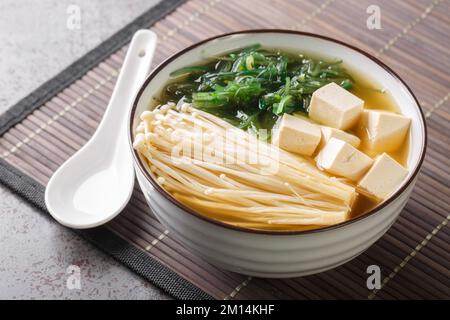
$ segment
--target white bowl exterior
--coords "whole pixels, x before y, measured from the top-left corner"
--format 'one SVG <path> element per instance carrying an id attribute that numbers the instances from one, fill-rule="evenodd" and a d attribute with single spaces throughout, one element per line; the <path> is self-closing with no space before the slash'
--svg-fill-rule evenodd
<path id="1" fill-rule="evenodd" d="M 378 212 L 352 223 L 323 231 L 289 235 L 275 235 L 241 231 L 220 226 L 204 220 L 186 212 L 157 191 L 145 177 L 139 166 L 135 162 L 135 168 L 140 186 L 153 212 L 162 224 L 188 247 L 212 263 L 223 268 L 248 275 L 279 278 L 301 276 L 321 272 L 335 267 L 351 259 L 364 251 L 385 233 L 397 218 L 407 201 L 415 183 L 413 180 L 401 195 Z M 138 102 L 133 121 L 133 129 L 137 126 L 139 115 L 153 105 L 149 103 L 163 88 L 171 72 L 183 66 L 195 64 L 207 56 L 216 55 L 255 43 L 259 43 L 263 46 L 324 56 L 325 51 L 328 58 L 340 58 L 344 60 L 347 68 L 370 74 L 374 82 L 382 86 L 390 92 L 404 114 L 412 119 L 410 134 L 411 143 L 408 158 L 409 176 L 420 163 L 421 154 L 425 144 L 424 125 L 414 99 L 405 86 L 396 78 L 382 67 L 366 56 L 345 46 L 326 40 L 305 35 L 269 33 L 241 34 L 228 36 L 208 42 L 185 53 L 172 61 L 156 74 L 144 90 Z"/>
<path id="2" fill-rule="evenodd" d="M 409 186 L 401 196 L 387 206 L 379 213 L 341 227 L 321 232 L 293 235 L 273 235 L 245 232 L 222 227 L 211 223 L 187 213 L 158 192 L 154 188 L 144 176 L 140 170 L 136 170 L 139 184 L 151 209 L 161 223 L 175 236 L 181 240 L 186 246 L 210 262 L 222 268 L 244 274 L 261 277 L 277 278 L 303 276 L 328 270 L 346 262 L 364 251 L 385 233 L 396 219 L 407 202 L 414 183 Z"/>

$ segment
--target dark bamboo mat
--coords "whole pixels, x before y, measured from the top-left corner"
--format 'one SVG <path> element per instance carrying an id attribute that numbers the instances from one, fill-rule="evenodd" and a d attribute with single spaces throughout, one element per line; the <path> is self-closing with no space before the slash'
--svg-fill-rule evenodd
<path id="1" fill-rule="evenodd" d="M 301 30 L 327 35 L 357 46 L 375 55 L 395 69 L 411 87 L 420 101 L 426 114 L 429 137 L 427 156 L 411 199 L 397 221 L 386 235 L 359 257 L 336 269 L 316 275 L 286 280 L 272 280 L 252 278 L 224 271 L 208 264 L 185 249 L 151 214 L 140 191 L 136 189 L 131 201 L 122 213 L 107 226 L 80 233 L 137 272 L 179 298 L 256 299 L 280 298 L 287 299 L 401 299 L 450 298 L 450 229 L 449 223 L 450 167 L 450 100 L 450 1 L 392 1 L 388 0 L 346 1 L 296 1 L 192 0 L 183 4 L 164 18 L 155 23 L 150 20 L 147 25 L 158 34 L 159 40 L 154 65 L 178 50 L 204 38 L 225 32 L 254 28 L 280 28 Z M 42 208 L 43 187 L 59 165 L 85 143 L 94 132 L 109 99 L 126 50 L 125 46 L 107 56 L 99 63 L 84 70 L 76 80 L 66 85 L 40 104 L 30 113 L 11 112 L 7 115 L 14 125 L 8 127 L 0 138 L 1 178 L 3 182 Z M 383 285 L 379 291 L 369 291 L 366 286 L 366 267 L 373 264 L 380 265 L 383 276 Z M 367 7 L 375 4 L 381 8 L 382 30 L 370 30 L 366 29 Z"/>

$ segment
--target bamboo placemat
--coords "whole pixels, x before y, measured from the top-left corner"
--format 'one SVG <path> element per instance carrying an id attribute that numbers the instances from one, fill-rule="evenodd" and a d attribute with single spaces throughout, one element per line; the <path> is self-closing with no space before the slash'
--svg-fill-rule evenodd
<path id="1" fill-rule="evenodd" d="M 252 278 L 221 270 L 209 264 L 187 251 L 151 214 L 140 191 L 136 189 L 129 204 L 121 214 L 106 226 L 80 232 L 84 236 L 140 274 L 179 298 L 260 299 L 274 298 L 295 299 L 401 299 L 450 298 L 450 231 L 449 223 L 450 168 L 450 100 L 450 1 L 392 1 L 388 0 L 342 1 L 337 0 L 307 1 L 190 0 L 154 24 L 155 19 L 169 11 L 178 1 L 164 1 L 154 12 L 145 13 L 153 17 L 139 21 L 157 33 L 159 38 L 154 65 L 179 50 L 201 39 L 226 32 L 254 28 L 277 28 L 302 30 L 330 36 L 357 46 L 378 57 L 396 70 L 415 92 L 426 114 L 429 137 L 427 154 L 423 168 L 410 200 L 399 218 L 386 235 L 364 253 L 350 262 L 333 270 L 316 275 L 286 280 L 272 280 Z M 55 169 L 85 143 L 94 132 L 109 99 L 126 51 L 126 45 L 116 50 L 91 58 L 84 68 L 77 67 L 76 79 L 68 77 L 62 89 L 53 83 L 28 97 L 0 119 L 0 162 L 1 168 L 0 179 L 8 186 L 45 211 L 43 196 L 44 186 Z M 383 278 L 381 290 L 369 290 L 366 286 L 366 267 L 373 264 L 380 266 Z M 381 10 L 381 30 L 370 30 L 366 27 L 367 9 L 371 5 L 378 5 Z M 124 31 L 121 38 L 111 39 L 110 50 L 115 49 L 113 44 L 125 39 L 124 34 L 132 32 L 132 28 Z"/>

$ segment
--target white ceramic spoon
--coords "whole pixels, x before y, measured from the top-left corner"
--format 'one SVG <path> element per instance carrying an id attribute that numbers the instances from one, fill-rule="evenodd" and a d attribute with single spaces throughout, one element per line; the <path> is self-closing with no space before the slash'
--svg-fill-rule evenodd
<path id="1" fill-rule="evenodd" d="M 48 211 L 57 221 L 66 226 L 74 228 L 91 228 L 105 223 L 115 217 L 122 210 L 129 200 L 133 190 L 135 179 L 131 153 L 128 145 L 126 129 L 127 115 L 131 107 L 134 96 L 148 73 L 156 45 L 156 35 L 148 30 L 139 30 L 134 36 L 129 47 L 114 90 L 103 118 L 92 138 L 54 173 L 47 185 L 45 193 L 45 200 Z"/>

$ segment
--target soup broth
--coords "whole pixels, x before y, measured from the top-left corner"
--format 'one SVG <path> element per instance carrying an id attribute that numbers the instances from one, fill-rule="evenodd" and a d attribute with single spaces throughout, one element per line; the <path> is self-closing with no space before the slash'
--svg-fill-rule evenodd
<path id="1" fill-rule="evenodd" d="M 376 89 L 370 80 L 359 75 L 352 74 L 356 83 L 351 92 L 363 100 L 364 100 L 364 108 L 369 109 L 382 110 L 401 114 L 400 110 L 389 92 L 380 89 Z M 362 194 L 359 194 L 351 211 L 351 217 L 353 218 L 364 214 L 377 206 L 379 203 Z M 405 167 L 408 167 L 409 142 L 410 138 L 408 134 L 405 140 L 400 148 L 393 152 L 388 152 L 389 155 Z M 362 129 L 357 126 L 350 131 L 359 137 L 362 141 L 367 133 Z M 371 153 L 369 149 L 362 143 L 359 149 L 365 153 L 368 154 L 375 158 L 380 153 Z"/>
<path id="2" fill-rule="evenodd" d="M 175 79 L 171 79 L 159 98 L 161 104 L 172 102 L 179 105 L 180 101 L 191 102 L 193 106 L 225 120 L 232 125 L 250 132 L 256 128 L 264 128 L 271 129 L 283 113 L 308 115 L 308 107 L 314 87 L 298 85 L 298 81 L 303 81 L 300 76 L 289 76 L 290 69 L 286 69 L 285 79 L 278 77 L 271 86 L 265 84 L 265 90 L 271 92 L 262 97 L 254 92 L 262 89 L 260 83 L 248 80 L 246 75 L 253 75 L 258 73 L 252 72 L 258 56 L 256 53 L 252 59 L 246 58 L 241 69 L 237 68 L 238 72 L 243 72 L 243 76 L 236 81 L 229 77 L 225 73 L 231 73 L 235 66 L 236 60 L 232 63 L 223 57 L 200 66 L 188 67 L 175 74 Z M 353 72 L 349 72 L 338 63 L 308 58 L 301 55 L 301 59 L 311 59 L 311 64 L 304 67 L 301 62 L 297 62 L 299 56 L 288 53 L 286 59 L 299 68 L 305 68 L 305 74 L 310 75 L 310 83 L 306 82 L 307 85 L 320 87 L 331 82 L 339 84 L 353 94 L 364 101 L 364 108 L 381 110 L 400 114 L 400 110 L 389 92 L 385 91 L 368 76 Z M 279 230 L 303 230 L 320 228 L 324 225 L 306 224 L 273 224 L 264 227 L 260 222 L 241 220 L 237 218 L 226 222 L 245 228 Z M 379 201 L 375 201 L 362 194 L 358 194 L 350 212 L 350 219 L 359 216 L 378 206 Z M 404 143 L 396 150 L 387 154 L 406 168 L 409 149 L 409 133 Z M 208 76 L 207 72 L 218 68 L 217 65 L 226 63 L 231 64 L 223 71 L 225 79 L 210 85 L 205 83 Z M 363 142 L 368 132 L 358 124 L 345 131 L 358 136 Z M 189 202 L 188 206 L 197 211 L 211 217 L 211 209 L 206 209 L 202 202 Z M 358 149 L 373 158 L 381 154 L 372 152 L 362 143 Z M 290 86 L 290 90 L 296 90 L 296 83 L 303 91 L 289 97 L 286 93 L 286 88 Z M 314 165 L 317 151 L 311 156 L 301 156 L 308 162 Z M 279 57 L 274 58 L 276 68 L 286 68 Z M 220 220 L 222 210 L 218 208 L 213 218 Z M 356 188 L 356 182 L 344 179 L 344 183 Z M 220 100 L 228 90 L 235 90 L 232 95 L 228 95 L 226 99 Z M 325 73 L 325 78 L 314 74 L 315 67 L 321 75 Z M 169 188 L 169 192 L 177 198 L 176 191 Z M 248 81 L 244 87 L 238 81 Z M 197 90 L 202 91 L 203 84 L 203 93 L 197 94 Z M 232 84 L 236 84 L 236 89 L 232 88 Z M 265 104 L 271 104 L 268 108 Z M 271 54 L 269 50 L 267 56 Z"/>

